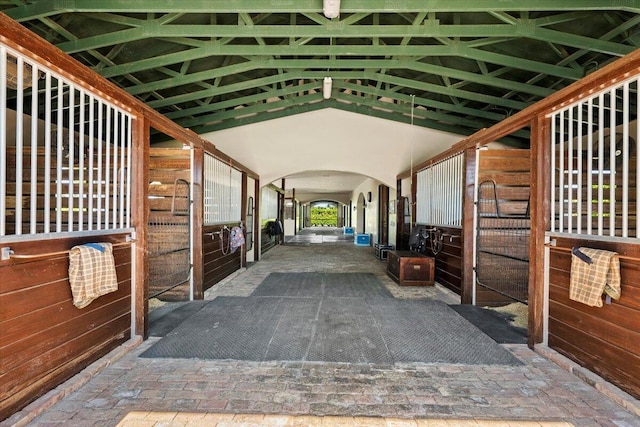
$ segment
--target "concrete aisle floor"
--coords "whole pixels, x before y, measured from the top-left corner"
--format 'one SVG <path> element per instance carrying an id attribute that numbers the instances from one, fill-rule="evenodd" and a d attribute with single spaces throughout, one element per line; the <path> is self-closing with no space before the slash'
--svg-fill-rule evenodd
<path id="1" fill-rule="evenodd" d="M 504 345 L 523 362 L 523 366 L 423 364 L 398 364 L 390 366 L 363 364 L 223 361 L 137 358 L 158 339 L 152 338 L 128 351 L 128 347 L 116 350 L 64 385 L 30 406 L 26 411 L 45 411 L 29 423 L 34 426 L 231 426 L 292 425 L 430 426 L 434 425 L 489 426 L 640 426 L 640 418 L 562 367 L 524 345 Z M 305 246 L 279 246 L 269 251 L 260 262 L 226 280 L 205 293 L 209 300 L 221 295 L 246 296 L 271 272 L 373 272 L 397 298 L 437 298 L 449 303 L 459 303 L 459 298 L 441 286 L 401 288 L 385 276 L 385 263 L 375 258 L 372 249 L 343 244 Z M 18 416 L 7 421 L 21 423 Z"/>

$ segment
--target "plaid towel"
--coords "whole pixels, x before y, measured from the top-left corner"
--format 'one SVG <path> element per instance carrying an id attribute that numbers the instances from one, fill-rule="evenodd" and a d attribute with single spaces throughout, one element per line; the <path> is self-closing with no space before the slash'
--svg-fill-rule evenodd
<path id="1" fill-rule="evenodd" d="M 99 244 L 88 244 L 73 247 L 70 251 L 69 279 L 73 296 L 73 304 L 78 308 L 83 308 L 90 304 L 93 300 L 100 296 L 116 291 L 118 287 L 115 267 L 115 263 L 112 252 L 112 245 L 109 243 L 101 243 Z"/>
<path id="2" fill-rule="evenodd" d="M 570 299 L 590 306 L 603 307 L 602 296 L 603 292 L 615 299 L 619 299 L 621 290 L 620 283 L 620 267 L 617 253 L 603 250 L 582 247 L 580 248 L 574 248 L 572 255 L 570 290 Z"/>

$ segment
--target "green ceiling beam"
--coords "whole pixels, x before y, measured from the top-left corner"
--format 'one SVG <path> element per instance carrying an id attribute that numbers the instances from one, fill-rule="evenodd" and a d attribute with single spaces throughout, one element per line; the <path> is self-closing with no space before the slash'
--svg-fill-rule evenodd
<path id="1" fill-rule="evenodd" d="M 171 105 L 194 101 L 212 96 L 216 96 L 240 91 L 253 89 L 257 87 L 270 85 L 292 80 L 305 79 L 314 79 L 323 78 L 327 72 L 299 72 L 297 73 L 283 73 L 260 78 L 203 90 L 195 92 L 189 92 L 159 100 L 151 101 L 146 104 L 153 108 L 158 108 Z M 356 79 L 364 77 L 362 72 L 336 72 L 331 75 L 345 79 Z"/>
<path id="2" fill-rule="evenodd" d="M 273 1 L 256 0 L 236 1 L 186 0 L 176 2 L 162 2 L 155 0 L 52 0 L 32 3 L 7 10 L 7 14 L 14 19 L 21 21 L 40 18 L 68 12 L 97 12 L 140 13 L 265 13 L 321 13 L 321 2 L 317 0 Z M 365 13 L 369 12 L 394 13 L 416 12 L 426 10 L 434 12 L 474 12 L 497 11 L 568 11 L 591 10 L 623 10 L 640 13 L 640 0 L 534 0 L 510 0 L 506 1 L 484 0 L 449 0 L 445 1 L 433 0 L 406 0 L 402 1 L 376 0 L 344 0 L 341 5 L 341 13 Z"/>
<path id="3" fill-rule="evenodd" d="M 277 119 L 307 112 L 316 111 L 326 108 L 331 108 L 336 101 L 326 100 L 321 102 L 309 103 L 275 111 L 271 111 L 246 117 L 221 122 L 192 129 L 196 133 L 201 134 L 241 126 Z"/>
<path id="4" fill-rule="evenodd" d="M 434 100 L 427 98 L 423 98 L 419 96 L 414 96 L 415 105 L 420 105 L 429 108 L 443 110 L 458 114 L 477 117 L 496 122 L 500 121 L 506 118 L 504 115 L 487 111 L 480 110 Z M 334 82 L 333 87 L 339 89 L 348 89 L 355 92 L 362 92 L 377 97 L 385 97 L 398 100 L 407 103 L 411 103 L 411 96 L 394 91 L 379 89 L 376 87 L 372 87 L 341 81 Z"/>
<path id="5" fill-rule="evenodd" d="M 432 84 L 388 75 L 380 73 L 362 72 L 350 72 L 331 72 L 332 78 L 349 80 L 364 79 L 375 80 L 425 92 L 433 93 L 465 99 L 477 102 L 482 102 L 511 109 L 523 109 L 530 104 L 499 97 Z M 245 90 L 265 85 L 269 85 L 289 80 L 308 79 L 321 79 L 327 75 L 327 71 L 301 71 L 299 72 L 288 72 L 218 87 L 199 91 L 186 93 L 158 100 L 150 101 L 146 103 L 153 108 L 158 108 L 170 105 L 184 103 L 219 95 Z"/>
<path id="6" fill-rule="evenodd" d="M 168 113 L 165 115 L 186 127 L 191 127 L 194 122 L 188 120 L 182 121 L 176 119 L 202 114 L 212 113 L 216 111 L 259 102 L 275 97 L 284 97 L 313 90 L 320 91 L 322 83 L 318 80 L 298 85 L 291 85 L 281 89 L 268 91 L 258 94 L 250 95 L 208 104 Z M 434 110 L 439 110 L 463 116 L 476 117 L 494 122 L 502 121 L 507 116 L 492 112 L 433 100 L 426 98 L 414 97 L 415 105 L 422 106 Z M 338 91 L 349 90 L 366 94 L 375 98 L 385 97 L 406 103 L 411 103 L 411 96 L 400 93 L 396 91 L 384 90 L 364 85 L 359 85 L 340 80 L 335 80 L 333 88 Z"/>
<path id="7" fill-rule="evenodd" d="M 126 91 L 133 95 L 180 86 L 188 84 L 197 83 L 208 80 L 231 75 L 239 74 L 244 72 L 253 70 L 261 67 L 255 66 L 263 61 L 247 61 L 237 64 L 224 66 L 205 71 L 182 75 L 129 87 L 125 88 Z"/>
<path id="8" fill-rule="evenodd" d="M 408 89 L 415 89 L 425 92 L 436 93 L 442 95 L 471 100 L 472 101 L 485 103 L 498 106 L 520 110 L 525 108 L 530 104 L 517 101 L 504 99 L 500 97 L 443 86 L 430 83 L 421 82 L 415 80 L 376 73 L 372 79 L 381 81 L 395 85 L 401 86 Z"/>
<path id="9" fill-rule="evenodd" d="M 73 53 L 150 38 L 195 38 L 210 37 L 261 38 L 277 37 L 322 38 L 334 37 L 339 38 L 404 37 L 463 37 L 467 38 L 490 37 L 523 37 L 556 43 L 579 48 L 586 48 L 608 54 L 622 56 L 633 51 L 632 47 L 615 43 L 538 27 L 535 20 L 516 20 L 515 24 L 471 25 L 441 25 L 435 20 L 427 20 L 421 25 L 345 25 L 338 22 L 314 26 L 262 25 L 162 25 L 160 18 L 148 21 L 139 27 L 60 43 L 56 46 L 67 53 Z"/>
<path id="10" fill-rule="evenodd" d="M 315 93 L 269 102 L 260 102 L 246 107 L 230 109 L 196 117 L 187 120 L 177 121 L 181 126 L 192 129 L 202 125 L 232 119 L 250 114 L 259 114 L 279 108 L 288 107 L 322 100 L 322 92 Z M 411 112 L 410 103 L 393 103 L 381 101 L 373 97 L 352 95 L 339 91 L 333 91 L 332 98 L 344 100 L 356 104 L 364 104 L 377 109 L 389 110 L 393 112 L 410 116 Z M 478 129 L 490 126 L 487 122 L 454 116 L 431 110 L 422 109 L 415 112 L 415 118 L 448 124 L 452 126 L 463 126 L 474 129 Z"/>
<path id="11" fill-rule="evenodd" d="M 318 81 L 313 82 L 300 85 L 291 85 L 275 90 L 270 90 L 257 94 L 240 97 L 227 100 L 184 109 L 166 114 L 167 117 L 175 121 L 185 127 L 190 127 L 194 118 L 189 116 L 211 113 L 216 111 L 235 108 L 239 106 L 245 106 L 256 103 L 261 103 L 271 98 L 281 98 L 300 93 L 304 93 L 313 90 L 320 91 L 322 83 Z M 187 117 L 182 121 L 179 119 Z"/>
<path id="12" fill-rule="evenodd" d="M 466 46 L 464 42 L 456 42 L 448 46 L 437 45 L 421 46 L 248 46 L 220 45 L 214 42 L 206 46 L 149 58 L 105 68 L 100 72 L 103 76 L 109 78 L 125 74 L 129 74 L 158 67 L 214 56 L 231 56 L 235 55 L 246 56 L 324 56 L 328 58 L 330 55 L 351 56 L 392 56 L 396 58 L 406 56 L 413 58 L 429 56 L 446 56 L 453 57 L 457 56 L 480 61 L 573 80 L 577 80 L 584 76 L 581 72 L 568 68 L 486 51 Z"/>
<path id="13" fill-rule="evenodd" d="M 161 80 L 126 88 L 127 92 L 135 95 L 147 92 L 160 90 L 208 80 L 222 76 L 235 74 L 256 69 L 326 69 L 330 70 L 343 69 L 367 70 L 375 71 L 382 69 L 406 69 L 428 74 L 445 76 L 456 79 L 495 87 L 508 90 L 518 91 L 542 97 L 550 95 L 554 92 L 546 88 L 455 69 L 447 67 L 409 60 L 388 59 L 356 60 L 358 59 L 334 60 L 259 59 L 240 64 L 184 75 L 177 76 Z"/>

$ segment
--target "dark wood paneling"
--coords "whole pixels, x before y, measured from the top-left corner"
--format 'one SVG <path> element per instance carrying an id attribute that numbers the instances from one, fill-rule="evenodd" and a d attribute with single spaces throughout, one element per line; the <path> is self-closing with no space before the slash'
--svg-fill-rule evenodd
<path id="1" fill-rule="evenodd" d="M 226 232 L 222 234 L 214 234 L 213 237 L 207 233 L 220 233 L 224 225 L 223 224 L 212 226 L 204 226 L 203 230 L 204 234 L 202 239 L 203 255 L 203 290 L 209 289 L 228 276 L 241 268 L 242 256 L 242 251 L 239 247 L 234 253 L 227 253 L 229 234 Z M 229 228 L 237 225 L 237 224 L 225 224 Z M 224 236 L 223 247 L 221 247 L 221 236 Z"/>
<path id="2" fill-rule="evenodd" d="M 436 255 L 435 272 L 436 281 L 459 295 L 462 293 L 462 273 L 463 269 L 462 240 L 462 229 L 458 228 L 436 227 L 443 232 L 444 237 L 442 241 L 443 245 L 441 251 Z M 433 257 L 433 253 L 429 248 L 429 241 L 427 241 L 427 247 L 426 254 Z"/>
<path id="3" fill-rule="evenodd" d="M 602 307 L 592 307 L 569 300 L 569 291 L 571 260 L 571 253 L 552 250 L 550 260 L 549 283 L 549 343 L 551 347 L 605 378 L 636 397 L 640 397 L 640 378 L 637 374 L 640 370 L 640 267 L 637 262 L 621 259 L 621 272 L 622 290 L 620 299 Z M 594 241 L 559 238 L 557 242 L 558 247 L 569 248 L 576 246 L 591 247 L 615 251 L 624 256 L 640 257 L 640 246 L 613 242 Z"/>
<path id="4" fill-rule="evenodd" d="M 0 420 L 6 417 L 70 377 L 129 338 L 131 333 L 131 249 L 127 246 L 113 248 L 118 280 L 118 290 L 97 299 L 83 309 L 74 307 L 68 277 L 68 255 L 30 259 L 14 259 L 2 262 L 0 269 L 0 328 L 3 332 L 3 339 L 0 344 Z M 67 250 L 73 246 L 86 242 L 105 241 L 119 243 L 124 241 L 124 235 L 112 235 L 18 243 L 12 243 L 11 248 L 18 254 L 34 254 Z"/>

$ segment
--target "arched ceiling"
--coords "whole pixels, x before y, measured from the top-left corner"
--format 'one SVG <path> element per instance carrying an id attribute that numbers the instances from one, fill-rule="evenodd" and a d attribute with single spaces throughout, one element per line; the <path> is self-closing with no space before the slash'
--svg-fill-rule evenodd
<path id="1" fill-rule="evenodd" d="M 296 188 L 319 192 L 319 182 L 323 183 L 322 188 L 330 192 L 342 192 L 355 182 L 352 173 L 361 176 L 360 183 L 369 176 L 395 189 L 397 175 L 411 168 L 412 163 L 431 157 L 445 150 L 463 138 L 459 135 L 334 109 L 323 109 L 259 123 L 203 134 L 204 138 L 214 141 L 219 149 L 259 174 L 263 184 L 286 177 L 285 189 Z M 309 177 L 310 170 L 318 181 L 314 184 Z"/>

